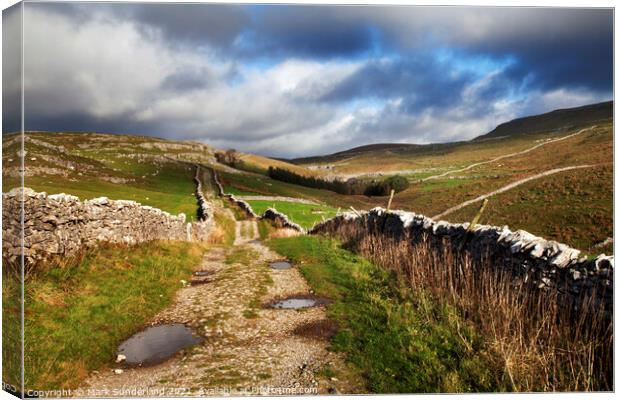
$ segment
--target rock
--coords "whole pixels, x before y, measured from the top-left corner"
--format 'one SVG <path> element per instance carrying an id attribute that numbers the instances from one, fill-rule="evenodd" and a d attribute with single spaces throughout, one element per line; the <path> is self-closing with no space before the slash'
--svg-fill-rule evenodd
<path id="1" fill-rule="evenodd" d="M 116 359 L 116 363 L 120 363 L 126 360 L 126 356 L 122 354 L 118 354 Z"/>
<path id="2" fill-rule="evenodd" d="M 109 199 L 106 197 L 101 197 L 93 199 L 87 202 L 91 203 L 89 204 L 98 205 L 106 205 L 110 203 Z"/>
<path id="3" fill-rule="evenodd" d="M 118 375 L 122 374 L 125 371 L 122 369 L 114 369 L 114 373 Z"/>
<path id="4" fill-rule="evenodd" d="M 574 260 L 575 260 L 579 257 L 580 251 L 575 249 L 568 248 L 568 246 L 562 245 L 561 249 L 559 253 L 549 261 L 551 265 L 560 268 L 564 268 Z"/>

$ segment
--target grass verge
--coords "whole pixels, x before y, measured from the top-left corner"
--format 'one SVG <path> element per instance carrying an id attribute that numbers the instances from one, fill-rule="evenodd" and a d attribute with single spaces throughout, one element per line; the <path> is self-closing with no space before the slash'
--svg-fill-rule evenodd
<path id="1" fill-rule="evenodd" d="M 471 326 L 461 319 L 454 308 L 436 303 L 423 291 L 413 291 L 401 284 L 395 276 L 365 259 L 341 248 L 336 241 L 318 237 L 300 236 L 301 237 L 272 239 L 265 243 L 300 266 L 300 270 L 318 296 L 327 297 L 334 301 L 327 307 L 328 317 L 338 323 L 339 330 L 332 340 L 334 350 L 345 352 L 348 359 L 367 380 L 368 389 L 375 393 L 421 393 L 487 391 L 501 390 L 487 360 L 486 353 L 482 339 Z"/>
<path id="2" fill-rule="evenodd" d="M 21 391 L 21 307 L 20 303 L 21 297 L 21 282 L 18 268 L 13 269 L 8 267 L 9 263 L 8 260 L 3 260 L 2 277 L 2 382 L 10 389 Z"/>
<path id="3" fill-rule="evenodd" d="M 170 304 L 176 291 L 182 286 L 181 279 L 188 280 L 194 266 L 198 265 L 206 247 L 198 243 L 161 241 L 137 245 L 132 247 L 110 246 L 102 247 L 84 256 L 81 261 L 72 265 L 51 265 L 29 277 L 26 287 L 26 310 L 25 333 L 26 337 L 25 382 L 26 388 L 40 390 L 76 387 L 91 371 L 103 367 L 114 359 L 115 349 L 120 342 L 138 330 L 159 311 Z"/>

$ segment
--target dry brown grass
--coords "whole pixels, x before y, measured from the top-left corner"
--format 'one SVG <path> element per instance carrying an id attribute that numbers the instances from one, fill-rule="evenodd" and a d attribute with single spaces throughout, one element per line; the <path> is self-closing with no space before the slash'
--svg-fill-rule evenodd
<path id="1" fill-rule="evenodd" d="M 488 260 L 474 261 L 469 253 L 453 250 L 446 242 L 439 246 L 427 237 L 422 237 L 414 243 L 410 239 L 397 240 L 380 235 L 362 235 L 361 226 L 348 228 L 340 233 L 343 239 L 358 238 L 348 244 L 383 268 L 391 270 L 411 288 L 429 293 L 438 301 L 455 306 L 464 318 L 474 323 L 487 342 L 491 363 L 495 365 L 501 380 L 514 391 L 580 391 L 613 390 L 613 323 L 601 304 L 596 302 L 596 293 L 590 293 L 577 301 L 578 307 L 566 307 L 566 298 L 557 290 L 540 290 L 533 285 L 515 277 L 509 268 L 503 268 Z"/>
<path id="2" fill-rule="evenodd" d="M 219 225 L 216 224 L 212 229 L 206 241 L 207 243 L 212 244 L 222 244 L 225 242 L 226 236 L 225 230 Z"/>
<path id="3" fill-rule="evenodd" d="M 302 235 L 302 233 L 296 230 L 288 228 L 281 228 L 273 231 L 269 233 L 268 237 L 271 238 L 279 238 L 294 237 Z"/>

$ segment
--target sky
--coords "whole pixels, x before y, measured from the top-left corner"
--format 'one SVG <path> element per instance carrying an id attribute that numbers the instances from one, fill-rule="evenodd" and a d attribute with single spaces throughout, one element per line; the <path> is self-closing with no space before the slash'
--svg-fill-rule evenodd
<path id="1" fill-rule="evenodd" d="M 170 139 L 200 141 L 214 146 L 285 158 L 331 153 L 364 144 L 396 142 L 421 144 L 472 139 L 513 118 L 613 99 L 613 14 L 611 9 L 449 7 L 265 5 L 110 3 L 26 3 L 24 11 L 24 101 L 26 130 L 87 131 L 149 135 Z M 3 13 L 3 132 L 19 130 L 19 65 L 19 13 L 12 9 Z"/>

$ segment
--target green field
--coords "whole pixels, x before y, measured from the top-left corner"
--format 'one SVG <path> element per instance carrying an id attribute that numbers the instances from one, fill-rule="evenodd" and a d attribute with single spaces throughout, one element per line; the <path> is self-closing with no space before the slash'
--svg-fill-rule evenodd
<path id="1" fill-rule="evenodd" d="M 312 205 L 292 202 L 280 201 L 253 200 L 248 201 L 256 214 L 261 215 L 269 208 L 274 208 L 278 211 L 286 215 L 294 222 L 300 225 L 305 229 L 309 229 L 317 223 L 335 216 L 338 210 L 329 206 L 319 205 Z"/>
<path id="2" fill-rule="evenodd" d="M 220 172 L 220 179 L 224 187 L 226 193 L 245 195 L 255 195 L 278 196 L 307 199 L 318 203 L 327 204 L 335 208 L 339 207 L 348 209 L 351 206 L 361 209 L 371 208 L 379 204 L 383 204 L 386 202 L 377 203 L 375 199 L 364 196 L 348 196 L 335 193 L 331 191 L 304 187 L 275 180 L 264 175 L 248 173 L 234 173 Z"/>

